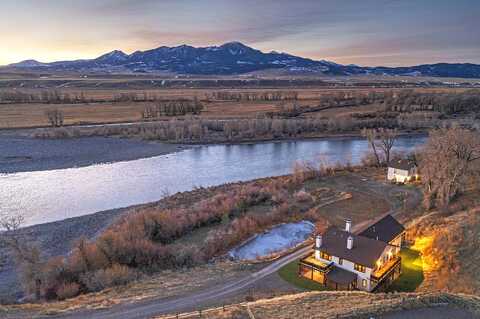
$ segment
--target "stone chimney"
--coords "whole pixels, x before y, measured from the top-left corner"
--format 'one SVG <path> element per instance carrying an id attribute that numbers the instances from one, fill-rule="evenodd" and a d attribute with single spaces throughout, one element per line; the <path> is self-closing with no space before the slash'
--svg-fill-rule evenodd
<path id="1" fill-rule="evenodd" d="M 320 248 L 322 244 L 322 235 L 317 235 L 315 241 L 315 257 L 318 261 L 320 258 Z"/>
<path id="2" fill-rule="evenodd" d="M 350 235 L 347 239 L 347 249 L 351 250 L 353 247 L 353 237 L 351 236 Z"/>
<path id="3" fill-rule="evenodd" d="M 345 226 L 345 231 L 350 233 L 351 231 L 352 222 L 349 218 L 348 220 L 347 218 Z"/>

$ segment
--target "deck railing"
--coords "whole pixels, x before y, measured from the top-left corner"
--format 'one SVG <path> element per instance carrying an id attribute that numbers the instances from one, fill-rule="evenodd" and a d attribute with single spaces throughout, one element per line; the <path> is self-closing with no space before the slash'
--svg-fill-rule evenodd
<path id="1" fill-rule="evenodd" d="M 394 270 L 401 262 L 401 258 L 400 256 L 396 256 L 383 265 L 381 268 L 373 272 L 371 278 L 376 281 L 379 282 L 382 280 Z"/>

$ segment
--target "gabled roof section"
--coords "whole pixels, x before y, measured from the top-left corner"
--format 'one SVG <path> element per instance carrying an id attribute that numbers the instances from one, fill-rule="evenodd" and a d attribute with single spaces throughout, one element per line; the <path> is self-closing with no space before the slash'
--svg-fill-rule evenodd
<path id="1" fill-rule="evenodd" d="M 356 235 L 334 227 L 331 227 L 323 234 L 322 243 L 320 250 L 330 255 L 342 258 L 349 261 L 371 268 L 374 268 L 378 259 L 388 245 L 386 242 L 379 241 L 362 236 Z M 347 240 L 349 236 L 353 236 L 353 249 L 347 249 Z"/>
<path id="2" fill-rule="evenodd" d="M 405 229 L 402 224 L 397 221 L 391 214 L 387 214 L 373 221 L 373 222 L 357 232 L 357 235 L 367 237 L 371 239 L 382 241 L 388 243 L 394 239 L 402 233 Z"/>
<path id="3" fill-rule="evenodd" d="M 413 161 L 412 161 L 405 159 L 399 159 L 401 160 L 391 161 L 388 166 L 389 167 L 391 167 L 397 169 L 405 170 L 409 170 L 417 166 L 416 165 Z"/>

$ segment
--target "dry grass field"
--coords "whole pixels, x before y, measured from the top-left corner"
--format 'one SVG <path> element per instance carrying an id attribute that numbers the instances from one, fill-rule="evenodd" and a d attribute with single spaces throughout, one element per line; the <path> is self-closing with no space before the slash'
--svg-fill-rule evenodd
<path id="1" fill-rule="evenodd" d="M 41 104 L 37 103 L 23 104 L 0 104 L 0 129 L 5 128 L 43 127 L 49 125 L 45 114 L 46 110 L 57 109 L 63 111 L 66 125 L 114 123 L 135 122 L 142 120 L 142 111 L 152 102 L 111 102 L 116 95 L 135 93 L 141 96 L 145 94 L 167 100 L 190 99 L 197 97 L 202 100 L 205 107 L 200 116 L 209 119 L 225 119 L 250 118 L 265 114 L 279 112 L 282 102 L 276 101 L 207 101 L 206 98 L 214 92 L 225 91 L 236 93 L 255 93 L 281 91 L 294 91 L 298 93 L 299 105 L 317 106 L 320 96 L 344 92 L 383 92 L 403 89 L 401 88 L 384 88 L 366 87 L 338 88 L 334 87 L 282 88 L 275 87 L 253 88 L 176 88 L 153 89 L 148 86 L 144 89 L 102 88 L 102 84 L 110 81 L 123 83 L 124 79 L 107 80 L 103 79 L 95 80 L 79 80 L 82 84 L 75 83 L 74 87 L 69 87 L 67 79 L 63 79 L 58 86 L 40 85 L 36 88 L 23 87 L 21 81 L 12 87 L 1 88 L 0 90 L 18 90 L 25 93 L 37 94 L 45 90 L 57 90 L 62 93 L 67 93 L 73 96 L 81 93 L 88 99 L 106 102 L 82 104 Z M 334 108 L 318 112 L 308 113 L 301 116 L 314 116 L 331 117 L 346 114 L 377 111 L 380 106 L 372 105 L 354 107 Z M 417 88 L 419 92 L 459 92 L 465 89 L 457 88 Z M 166 117 L 163 119 L 170 119 L 173 117 Z M 48 81 L 57 81 L 53 79 Z"/>

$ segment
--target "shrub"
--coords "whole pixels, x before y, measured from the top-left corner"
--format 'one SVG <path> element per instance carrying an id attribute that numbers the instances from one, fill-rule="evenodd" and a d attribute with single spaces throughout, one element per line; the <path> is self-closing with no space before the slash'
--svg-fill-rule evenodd
<path id="1" fill-rule="evenodd" d="M 80 291 L 80 285 L 76 283 L 62 283 L 56 290 L 56 295 L 59 300 L 63 300 L 68 299 L 74 297 L 78 295 Z"/>
<path id="2" fill-rule="evenodd" d="M 92 273 L 87 273 L 81 276 L 81 280 L 83 284 L 87 287 L 89 291 L 99 291 L 106 288 L 116 286 L 124 285 L 136 279 L 137 277 L 137 273 L 129 268 L 115 263 L 112 267 L 105 269 L 101 269 L 96 271 Z"/>
<path id="3" fill-rule="evenodd" d="M 297 191 L 294 195 L 295 200 L 301 203 L 309 202 L 313 202 L 313 199 L 311 195 L 305 191 L 303 190 Z"/>

